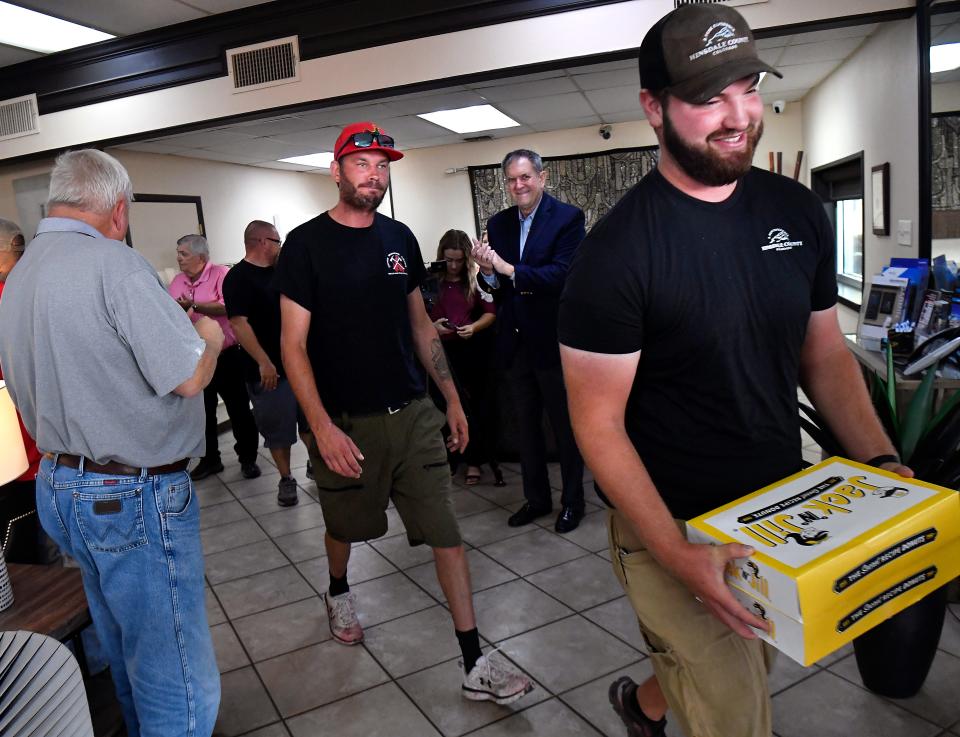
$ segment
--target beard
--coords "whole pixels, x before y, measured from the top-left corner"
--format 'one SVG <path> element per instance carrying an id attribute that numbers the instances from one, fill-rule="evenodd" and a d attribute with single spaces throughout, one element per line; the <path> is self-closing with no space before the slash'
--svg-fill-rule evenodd
<path id="1" fill-rule="evenodd" d="M 361 194 L 356 186 L 353 185 L 343 177 L 340 182 L 340 198 L 342 201 L 356 209 L 364 211 L 375 211 L 385 197 L 386 187 L 381 187 L 377 193 L 369 194 Z"/>
<path id="2" fill-rule="evenodd" d="M 755 148 L 763 133 L 763 123 L 752 124 L 744 131 L 748 140 L 745 149 L 725 155 L 711 150 L 706 144 L 702 146 L 688 142 L 681 137 L 672 124 L 669 114 L 664 109 L 663 124 L 663 140 L 662 144 L 683 171 L 694 180 L 706 186 L 716 187 L 731 184 L 747 173 L 751 169 Z M 738 131 L 720 130 L 709 135 L 708 140 L 735 135 Z"/>

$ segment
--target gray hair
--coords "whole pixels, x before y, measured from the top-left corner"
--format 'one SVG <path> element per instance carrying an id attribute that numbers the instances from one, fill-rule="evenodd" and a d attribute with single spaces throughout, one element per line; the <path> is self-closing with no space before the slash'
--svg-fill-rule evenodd
<path id="1" fill-rule="evenodd" d="M 502 169 L 505 175 L 507 168 L 516 161 L 520 159 L 526 159 L 530 161 L 536 173 L 539 174 L 543 172 L 543 162 L 541 156 L 532 150 L 524 149 L 517 149 L 507 154 L 502 161 Z"/>
<path id="2" fill-rule="evenodd" d="M 185 246 L 189 248 L 193 254 L 200 257 L 206 261 L 209 260 L 209 247 L 207 239 L 204 236 L 195 234 L 188 234 L 177 240 L 177 246 Z"/>
<path id="3" fill-rule="evenodd" d="M 133 189 L 128 173 L 114 157 L 95 149 L 83 149 L 64 153 L 57 157 L 51 176 L 47 208 L 58 205 L 69 206 L 89 213 L 105 213 L 110 211 L 121 197 L 129 203 L 133 200 Z"/>
<path id="4" fill-rule="evenodd" d="M 15 248 L 12 242 L 18 237 L 23 235 L 19 226 L 15 223 L 6 219 L 0 218 L 0 252 L 20 252 L 24 249 L 22 246 Z"/>

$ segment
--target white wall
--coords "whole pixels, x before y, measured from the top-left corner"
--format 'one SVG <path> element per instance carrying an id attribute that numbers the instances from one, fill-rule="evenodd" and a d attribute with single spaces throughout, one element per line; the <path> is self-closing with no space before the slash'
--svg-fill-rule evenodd
<path id="1" fill-rule="evenodd" d="M 918 252 L 916 231 L 918 218 L 918 79 L 916 27 L 914 19 L 882 24 L 848 60 L 804 98 L 803 145 L 812 168 L 864 151 L 865 255 L 865 277 L 876 273 L 893 257 L 915 257 Z M 870 174 L 871 167 L 885 162 L 890 164 L 890 236 L 874 236 L 871 226 L 872 188 Z M 913 244 L 909 247 L 897 245 L 896 231 L 899 218 L 913 222 Z"/>
<path id="2" fill-rule="evenodd" d="M 139 193 L 200 196 L 212 260 L 216 262 L 236 262 L 243 257 L 242 231 L 253 218 L 275 222 L 282 237 L 297 225 L 331 207 L 338 200 L 336 187 L 329 176 L 252 167 L 183 157 L 145 153 L 121 149 L 108 149 L 109 153 L 122 162 L 129 172 L 135 191 Z M 0 168 L 0 217 L 18 220 L 12 180 L 50 170 L 51 161 L 25 166 Z"/>
<path id="3" fill-rule="evenodd" d="M 425 259 L 431 255 L 440 237 L 447 229 L 456 228 L 476 236 L 468 172 L 445 174 L 446 169 L 499 163 L 505 154 L 517 148 L 531 148 L 545 157 L 562 156 L 613 149 L 657 145 L 656 137 L 646 120 L 614 124 L 612 138 L 604 141 L 599 135 L 597 126 L 503 138 L 491 141 L 417 149 L 406 152 L 404 159 L 392 165 L 395 216 L 410 227 L 419 240 Z M 776 116 L 768 106 L 765 111 L 765 132 L 755 156 L 754 165 L 768 169 L 769 151 L 783 151 L 783 172 L 792 178 L 796 152 L 801 148 L 803 108 L 802 103 L 791 103 L 783 114 Z"/>

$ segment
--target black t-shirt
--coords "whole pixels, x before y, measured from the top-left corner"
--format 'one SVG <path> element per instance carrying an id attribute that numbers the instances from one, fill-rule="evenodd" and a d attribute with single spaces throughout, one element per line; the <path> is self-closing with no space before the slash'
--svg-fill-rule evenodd
<path id="1" fill-rule="evenodd" d="M 380 411 L 425 393 L 424 375 L 415 357 L 407 295 L 417 289 L 426 275 L 418 243 L 410 230 L 403 224 L 377 213 L 374 224 L 366 229 L 343 226 L 324 213 L 289 233 L 278 262 L 275 283 L 283 294 L 311 312 L 307 349 L 321 400 L 329 413 Z"/>
<path id="2" fill-rule="evenodd" d="M 837 302 L 833 234 L 821 203 L 810 191 L 791 180 L 754 168 L 740 181 L 734 193 L 723 203 L 707 203 L 687 196 L 669 184 L 657 170 L 646 176 L 595 226 L 580 247 L 568 275 L 560 309 L 559 337 L 562 344 L 590 352 L 620 354 L 642 351 L 626 410 L 626 430 L 673 516 L 689 519 L 787 476 L 801 467 L 801 447 L 797 403 L 799 357 L 811 311 L 825 310 Z"/>
<path id="3" fill-rule="evenodd" d="M 260 345 L 276 368 L 280 376 L 284 376 L 280 346 L 280 330 L 281 322 L 279 293 L 272 285 L 275 268 L 258 266 L 242 260 L 231 268 L 223 282 L 223 294 L 228 317 L 242 316 L 246 318 Z M 252 357 L 244 352 L 244 373 L 246 381 L 259 384 L 260 380 L 259 367 Z"/>

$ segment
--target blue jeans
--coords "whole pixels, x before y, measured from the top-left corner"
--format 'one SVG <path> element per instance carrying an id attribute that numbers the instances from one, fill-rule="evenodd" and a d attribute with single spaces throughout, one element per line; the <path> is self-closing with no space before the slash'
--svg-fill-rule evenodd
<path id="1" fill-rule="evenodd" d="M 199 532 L 199 507 L 188 472 L 151 476 L 116 476 L 67 467 L 45 458 L 41 463 L 36 486 L 38 515 L 45 531 L 63 550 L 77 560 L 81 570 L 89 609 L 111 671 L 130 737 L 210 737 L 216 720 L 220 697 L 220 681 L 205 610 L 203 556 Z"/>

